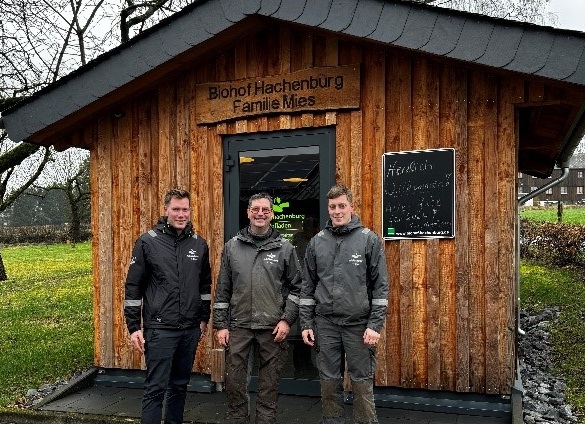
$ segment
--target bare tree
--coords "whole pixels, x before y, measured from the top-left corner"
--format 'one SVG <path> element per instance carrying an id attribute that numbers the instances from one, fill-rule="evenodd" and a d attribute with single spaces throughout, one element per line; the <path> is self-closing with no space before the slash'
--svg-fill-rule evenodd
<path id="1" fill-rule="evenodd" d="M 35 187 L 37 190 L 36 196 L 43 196 L 50 191 L 58 190 L 63 192 L 67 198 L 69 209 L 69 239 L 73 242 L 77 242 L 82 240 L 81 222 L 83 218 L 89 218 L 86 216 L 89 211 L 90 186 L 89 181 L 89 155 L 87 151 L 80 149 L 71 148 L 63 152 L 56 154 L 46 167 L 43 177 Z"/>
<path id="2" fill-rule="evenodd" d="M 79 43 L 83 30 L 80 25 L 79 10 L 74 9 L 80 2 L 75 3 L 71 1 L 72 12 L 70 24 L 63 26 L 62 20 L 66 15 L 63 7 L 65 0 L 52 2 L 15 0 L 11 2 L 0 2 L 0 95 L 2 109 L 19 99 L 33 93 L 42 87 L 55 81 L 69 65 L 73 65 L 68 47 L 74 44 L 72 34 L 78 34 L 77 42 L 83 50 L 84 45 Z M 6 210 L 21 194 L 27 190 L 41 173 L 50 156 L 50 149 L 25 143 L 15 143 L 8 139 L 4 130 L 0 130 L 0 211 Z M 85 55 L 79 53 L 80 61 L 86 60 Z M 4 268 L 0 255 L 0 272 Z M 2 273 L 0 280 L 6 279 L 6 274 Z"/>
<path id="3" fill-rule="evenodd" d="M 0 57 L 3 85 L 0 89 L 0 95 L 5 98 L 29 95 L 49 84 L 115 45 L 108 39 L 112 36 L 100 26 L 104 19 L 109 19 L 104 4 L 105 0 L 14 0 L 10 2 L 0 2 L 0 42 L 2 46 Z"/>
<path id="4" fill-rule="evenodd" d="M 56 81 L 60 77 L 72 70 L 86 63 L 90 57 L 94 57 L 104 51 L 104 36 L 98 36 L 95 31 L 97 20 L 105 18 L 103 6 L 105 0 L 14 0 L 10 2 L 0 2 L 0 109 L 9 106 L 16 100 L 29 95 L 41 88 Z M 49 149 L 26 143 L 15 143 L 8 139 L 4 130 L 0 130 L 0 212 L 4 210 L 35 181 L 42 171 L 50 156 Z M 27 167 L 20 166 L 26 162 Z"/>
<path id="5" fill-rule="evenodd" d="M 17 100 L 30 95 L 75 69 L 117 44 L 121 38 L 129 38 L 131 30 L 137 33 L 192 2 L 188 0 L 164 0 L 142 1 L 126 0 L 121 6 L 118 0 L 14 0 L 10 2 L 0 2 L 0 110 L 10 106 Z M 6 138 L 6 133 L 0 128 L 0 212 L 10 205 L 34 180 L 18 179 L 24 186 L 19 189 L 15 170 L 24 160 L 38 152 L 41 147 L 24 143 L 14 143 Z M 31 178 L 36 178 L 48 160 L 48 152 L 45 148 L 43 155 L 37 155 L 38 164 L 30 174 Z M 124 28 L 119 35 L 116 28 Z"/>
<path id="6" fill-rule="evenodd" d="M 157 22 L 161 19 L 176 12 L 195 0 L 162 0 L 142 1 L 126 0 L 122 3 L 117 0 L 13 0 L 9 2 L 0 1 L 0 99 L 18 98 L 29 95 L 48 85 L 118 44 Z"/>
<path id="7" fill-rule="evenodd" d="M 118 44 L 123 36 L 127 39 L 155 23 L 160 19 L 173 13 L 191 2 L 186 0 L 166 0 L 140 1 L 126 0 L 122 3 L 118 0 L 13 0 L 0 2 L 0 111 L 55 81 Z M 16 143 L 8 139 L 4 130 L 0 129 L 0 212 L 10 206 L 40 175 L 50 156 L 50 149 L 26 143 Z M 0 254 L 0 281 L 4 279 L 2 259 Z"/>
<path id="8" fill-rule="evenodd" d="M 118 0 L 14 0 L 10 2 L 0 2 L 0 111 L 20 98 L 28 96 L 89 61 L 119 43 L 120 39 L 128 39 L 132 30 L 135 34 L 192 2 L 188 0 L 161 0 L 143 1 L 125 0 L 121 6 Z M 15 169 L 26 159 L 39 151 L 40 147 L 24 143 L 13 143 L 8 140 L 4 131 L 0 129 L 0 212 L 10 205 L 32 182 L 27 179 L 20 179 L 24 184 L 22 190 L 15 181 Z M 36 178 L 48 160 L 48 151 L 43 155 L 38 155 L 38 165 L 35 171 L 29 175 Z M 116 28 L 123 28 L 119 35 Z"/>
<path id="9" fill-rule="evenodd" d="M 516 20 L 540 24 L 556 24 L 557 20 L 557 16 L 553 13 L 546 10 L 551 0 L 411 0 L 415 2 L 430 4 L 437 6 L 466 11 L 500 18 Z"/>

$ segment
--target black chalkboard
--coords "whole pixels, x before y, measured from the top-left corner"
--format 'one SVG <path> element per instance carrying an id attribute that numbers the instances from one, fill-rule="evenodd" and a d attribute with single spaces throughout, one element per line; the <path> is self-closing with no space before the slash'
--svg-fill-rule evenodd
<path id="1" fill-rule="evenodd" d="M 383 235 L 385 240 L 407 238 L 449 238 L 455 235 L 454 215 L 455 211 L 455 149 L 431 149 L 411 151 L 391 152 L 383 154 L 383 208 L 382 215 Z"/>

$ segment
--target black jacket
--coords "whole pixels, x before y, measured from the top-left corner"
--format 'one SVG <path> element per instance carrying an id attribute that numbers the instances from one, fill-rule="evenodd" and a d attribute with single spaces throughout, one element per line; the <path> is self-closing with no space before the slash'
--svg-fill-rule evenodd
<path id="1" fill-rule="evenodd" d="M 300 317 L 302 329 L 314 329 L 314 316 L 318 315 L 326 317 L 337 325 L 346 325 L 367 324 L 368 328 L 380 333 L 384 323 L 388 302 L 388 278 L 383 242 L 374 232 L 364 227 L 356 216 L 352 216 L 351 221 L 346 225 L 334 228 L 329 220 L 326 227 L 311 239 L 305 254 L 303 282 L 300 303 Z"/>
<path id="2" fill-rule="evenodd" d="M 190 222 L 179 236 L 175 229 L 167 224 L 167 217 L 161 217 L 153 229 L 141 235 L 136 242 L 132 254 L 125 287 L 125 301 L 124 312 L 127 326 L 130 333 L 141 329 L 141 312 L 142 311 L 142 328 L 155 328 L 178 329 L 198 326 L 201 321 L 208 322 L 210 316 L 211 284 L 211 275 L 208 246 L 205 240 L 193 232 Z"/>
<path id="3" fill-rule="evenodd" d="M 297 319 L 301 280 L 300 267 L 294 248 L 290 242 L 282 238 L 278 231 L 272 229 L 272 234 L 264 244 L 258 247 L 246 227 L 225 244 L 215 295 L 213 327 L 217 329 L 237 327 L 252 329 L 273 329 L 280 320 L 286 320 L 290 325 Z"/>

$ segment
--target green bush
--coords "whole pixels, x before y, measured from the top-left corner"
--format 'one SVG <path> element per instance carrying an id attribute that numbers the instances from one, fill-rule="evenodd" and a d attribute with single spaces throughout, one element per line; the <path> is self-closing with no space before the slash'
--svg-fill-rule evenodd
<path id="1" fill-rule="evenodd" d="M 65 224 L 63 225 L 46 225 L 36 226 L 14 227 L 8 227 L 0 228 L 0 244 L 5 245 L 38 244 L 44 244 L 67 243 L 71 241 L 70 231 L 71 231 L 70 225 Z M 83 241 L 91 239 L 91 227 L 86 224 L 81 226 L 81 233 Z"/>
<path id="2" fill-rule="evenodd" d="M 576 224 L 555 223 L 549 222 L 542 222 L 529 219 L 521 219 L 520 226 L 520 254 L 522 259 L 533 259 L 557 266 L 576 265 L 585 265 L 585 226 Z"/>

